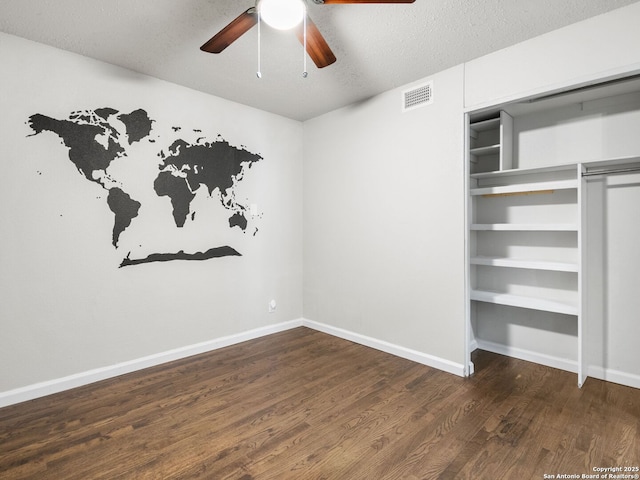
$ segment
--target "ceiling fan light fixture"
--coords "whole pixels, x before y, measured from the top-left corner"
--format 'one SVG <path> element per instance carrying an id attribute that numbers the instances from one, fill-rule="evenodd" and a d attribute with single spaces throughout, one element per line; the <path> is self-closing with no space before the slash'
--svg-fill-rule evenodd
<path id="1" fill-rule="evenodd" d="M 305 5 L 302 0 L 260 0 L 258 6 L 261 19 L 270 26 L 279 30 L 288 30 L 293 28 L 299 24 L 303 20 L 305 13 Z"/>

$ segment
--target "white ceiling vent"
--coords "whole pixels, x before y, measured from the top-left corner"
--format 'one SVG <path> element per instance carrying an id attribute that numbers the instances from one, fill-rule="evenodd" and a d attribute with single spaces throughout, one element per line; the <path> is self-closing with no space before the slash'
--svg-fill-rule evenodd
<path id="1" fill-rule="evenodd" d="M 413 88 L 406 90 L 402 92 L 403 100 L 403 112 L 431 104 L 433 101 L 433 80 Z"/>

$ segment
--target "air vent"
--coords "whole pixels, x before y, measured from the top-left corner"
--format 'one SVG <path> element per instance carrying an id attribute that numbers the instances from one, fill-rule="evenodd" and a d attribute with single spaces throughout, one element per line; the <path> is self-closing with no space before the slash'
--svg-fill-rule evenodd
<path id="1" fill-rule="evenodd" d="M 433 80 L 426 83 L 408 90 L 403 91 L 403 111 L 407 111 L 434 103 L 433 102 Z"/>

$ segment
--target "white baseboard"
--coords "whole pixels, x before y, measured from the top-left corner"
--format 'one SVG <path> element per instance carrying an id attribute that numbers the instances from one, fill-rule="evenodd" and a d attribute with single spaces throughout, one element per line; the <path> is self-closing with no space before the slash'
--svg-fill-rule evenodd
<path id="1" fill-rule="evenodd" d="M 540 364 L 574 373 L 577 373 L 577 361 L 546 355 L 531 351 L 486 341 L 481 340 L 477 340 L 475 347 L 484 350 Z M 587 368 L 587 376 L 598 379 L 631 387 L 640 389 L 640 375 L 616 370 L 599 366 L 589 365 Z"/>
<path id="2" fill-rule="evenodd" d="M 531 362 L 571 372 L 577 373 L 577 361 L 548 355 L 532 351 L 483 340 L 477 339 L 477 348 L 483 350 L 512 357 Z"/>
<path id="3" fill-rule="evenodd" d="M 597 366 L 588 366 L 588 376 L 606 381 L 640 389 L 640 375 L 620 371 Z"/>
<path id="4" fill-rule="evenodd" d="M 388 342 L 363 335 L 340 328 L 307 319 L 303 319 L 303 325 L 312 329 L 388 353 L 406 359 L 460 376 L 464 376 L 464 365 L 455 362 L 397 345 Z"/>
<path id="5" fill-rule="evenodd" d="M 101 368 L 94 369 L 60 378 L 29 385 L 0 393 L 0 408 L 56 393 L 154 366 L 222 348 L 271 334 L 302 326 L 304 320 L 298 319 L 287 322 L 266 326 L 204 342 L 179 348 Z"/>
<path id="6" fill-rule="evenodd" d="M 463 365 L 383 341 L 317 322 L 304 319 L 290 321 L 259 328 L 180 348 L 105 367 L 94 369 L 60 378 L 34 384 L 0 393 L 0 408 L 57 393 L 154 366 L 222 348 L 275 333 L 303 326 L 410 360 L 460 376 L 464 373 Z"/>
<path id="7" fill-rule="evenodd" d="M 56 393 L 180 359 L 233 345 L 275 333 L 303 326 L 419 363 L 460 376 L 464 376 L 464 365 L 384 341 L 318 322 L 306 319 L 298 319 L 251 330 L 192 345 L 179 348 L 106 367 L 91 370 L 3 392 L 0 392 L 0 408 Z M 577 362 L 561 358 L 544 355 L 534 352 L 485 341 L 479 340 L 473 346 L 481 349 L 577 373 Z M 591 377 L 640 389 L 640 375 L 633 374 L 600 367 L 590 366 L 587 373 Z"/>

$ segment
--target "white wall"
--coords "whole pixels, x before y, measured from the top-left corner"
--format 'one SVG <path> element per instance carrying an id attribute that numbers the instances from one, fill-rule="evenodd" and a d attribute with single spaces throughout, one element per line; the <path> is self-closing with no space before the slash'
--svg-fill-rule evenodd
<path id="1" fill-rule="evenodd" d="M 619 75 L 625 72 L 640 70 L 640 60 L 637 47 L 640 43 L 640 31 L 637 27 L 640 17 L 640 1 L 633 4 L 566 27 L 479 58 L 465 64 L 465 108 L 474 110 L 479 108 L 533 95 L 600 78 Z"/>
<path id="2" fill-rule="evenodd" d="M 343 329 L 462 365 L 464 360 L 464 225 L 462 80 L 464 71 L 461 66 L 434 75 L 434 104 L 402 113 L 401 92 L 412 84 L 308 121 L 304 125 L 304 314 L 305 318 Z"/>
<path id="3" fill-rule="evenodd" d="M 595 161 L 611 158 L 631 156 L 640 154 L 640 137 L 637 133 L 640 126 L 640 92 L 612 95 L 590 100 L 575 101 L 570 104 L 514 117 L 514 168 L 527 168 L 550 165 Z"/>
<path id="4" fill-rule="evenodd" d="M 0 217 L 3 223 L 0 235 L 0 392 L 112 365 L 302 317 L 302 124 L 105 64 L 8 35 L 0 33 L 0 62 L 3 72 L 0 78 L 0 121 L 2 180 L 0 191 Z M 142 107 L 154 121 L 155 144 L 144 142 L 130 146 L 129 166 L 134 172 L 130 185 L 145 198 L 139 215 L 122 235 L 118 250 L 110 244 L 114 216 L 106 205 L 106 190 L 84 178 L 70 161 L 67 149 L 56 135 L 46 131 L 34 137 L 26 121 L 36 112 L 63 120 L 74 110 L 110 107 L 126 113 Z M 182 230 L 175 227 L 167 197 L 157 197 L 151 189 L 157 166 L 156 150 L 166 149 L 177 136 L 193 141 L 199 134 L 215 141 L 217 135 L 264 158 L 250 169 L 236 190 L 238 203 L 255 203 L 261 215 L 250 219 L 246 233 L 225 224 L 227 217 L 215 200 L 198 199 L 198 221 L 188 222 Z M 139 256 L 146 252 L 199 251 L 228 243 L 243 255 L 203 261 L 155 263 L 117 268 L 129 249 Z M 269 314 L 266 308 L 270 299 L 278 300 L 277 312 Z M 175 133 L 172 126 L 184 127 Z"/>
<path id="5" fill-rule="evenodd" d="M 640 388 L 640 351 L 637 345 L 640 334 L 640 297 L 638 293 L 640 282 L 640 215 L 637 210 L 640 203 L 640 173 L 594 177 L 588 183 L 587 207 L 589 211 L 588 234 L 590 256 L 588 264 L 589 281 L 588 286 L 588 359 L 593 375 Z"/>

